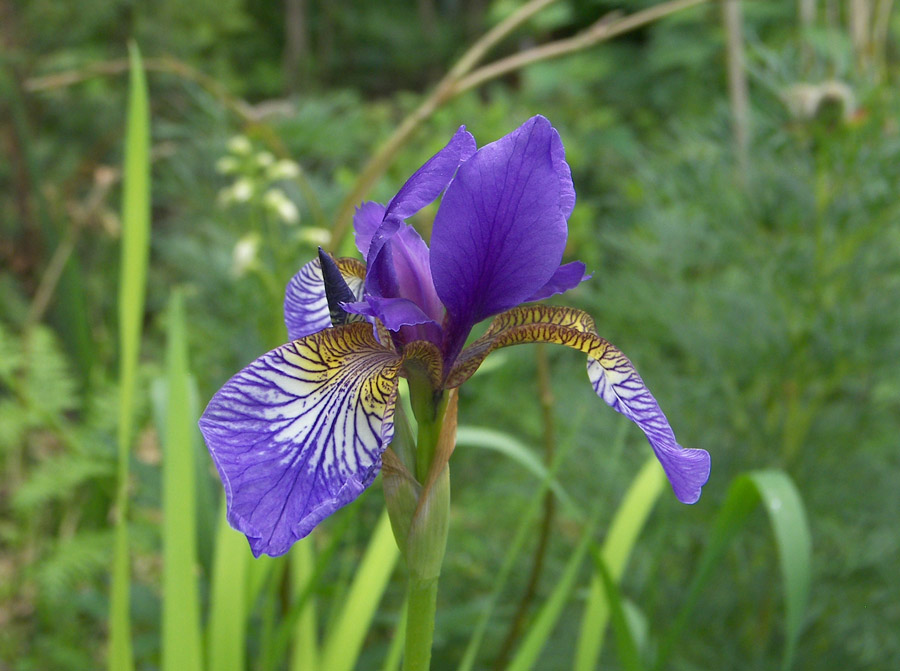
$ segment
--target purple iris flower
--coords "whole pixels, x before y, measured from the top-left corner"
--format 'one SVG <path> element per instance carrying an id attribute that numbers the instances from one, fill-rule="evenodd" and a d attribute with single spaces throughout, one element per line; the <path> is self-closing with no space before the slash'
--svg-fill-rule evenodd
<path id="1" fill-rule="evenodd" d="M 199 424 L 225 487 L 229 524 L 246 534 L 254 554 L 280 555 L 334 511 L 355 499 L 377 477 L 383 452 L 392 440 L 397 383 L 412 363 L 428 372 L 434 392 L 457 387 L 469 378 L 492 350 L 515 344 L 540 341 L 563 344 L 586 353 L 589 380 L 598 396 L 642 428 L 681 502 L 696 503 L 709 474 L 710 462 L 706 450 L 680 448 L 664 415 L 627 357 L 596 333 L 592 318 L 580 310 L 531 303 L 571 289 L 587 278 L 582 262 L 561 264 L 575 193 L 559 135 L 546 119 L 537 115 L 508 135 L 479 149 L 464 127 L 405 183 L 388 204 L 362 203 L 354 219 L 357 247 L 367 262 L 323 256 L 306 264 L 288 284 L 284 307 L 290 342 L 264 355 L 229 380 L 212 398 Z M 429 247 L 405 220 L 442 194 Z M 464 347 L 473 325 L 490 317 L 495 318 L 484 335 Z"/>

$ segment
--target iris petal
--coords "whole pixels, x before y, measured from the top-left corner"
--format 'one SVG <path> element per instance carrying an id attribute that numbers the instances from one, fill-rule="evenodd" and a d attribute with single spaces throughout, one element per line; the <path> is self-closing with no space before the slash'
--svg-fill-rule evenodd
<path id="1" fill-rule="evenodd" d="M 582 282 L 590 279 L 590 275 L 586 274 L 586 267 L 584 263 L 576 261 L 560 266 L 546 284 L 534 294 L 524 301 L 529 302 L 542 300 L 557 294 L 563 293 L 575 287 Z"/>
<path id="2" fill-rule="evenodd" d="M 295 340 L 328 328 L 332 325 L 319 258 L 316 258 L 303 266 L 290 281 L 286 288 L 284 304 L 284 316 L 289 338 Z M 341 258 L 336 260 L 338 267 L 356 299 L 362 298 L 365 273 L 365 266 L 355 259 Z"/>
<path id="3" fill-rule="evenodd" d="M 669 479 L 677 498 L 684 503 L 694 503 L 699 499 L 702 487 L 709 477 L 710 457 L 703 449 L 683 449 L 677 442 L 665 415 L 631 363 L 624 354 L 597 334 L 591 317 L 582 311 L 569 308 L 536 305 L 516 308 L 497 316 L 485 334 L 462 352 L 446 381 L 447 388 L 457 386 L 469 378 L 492 350 L 511 345 L 532 342 L 559 343 L 588 354 L 587 368 L 590 381 L 596 393 L 615 410 L 629 418 L 642 429 Z"/>
<path id="4" fill-rule="evenodd" d="M 450 182 L 459 165 L 475 154 L 476 144 L 473 136 L 462 125 L 447 144 L 416 171 L 404 184 L 388 205 L 384 216 L 405 219 L 411 216 L 435 200 Z"/>
<path id="5" fill-rule="evenodd" d="M 356 210 L 353 220 L 356 245 L 361 255 L 365 259 L 367 257 L 372 238 L 382 223 L 385 213 L 385 206 L 377 202 L 372 201 L 368 201 L 361 204 Z"/>
<path id="6" fill-rule="evenodd" d="M 358 323 L 324 330 L 278 348 L 257 359 L 225 384 L 211 400 L 200 421 L 200 427 L 226 489 L 229 524 L 246 534 L 255 557 L 263 553 L 275 556 L 285 553 L 293 542 L 307 535 L 321 519 L 355 499 L 376 478 L 382 453 L 393 436 L 393 416 L 400 357 L 376 343 L 370 324 Z"/>
<path id="7" fill-rule="evenodd" d="M 435 220 L 431 242 L 431 268 L 437 294 L 445 305 L 452 324 L 450 358 L 457 351 L 474 323 L 524 302 L 548 282 L 559 267 L 567 236 L 566 218 L 574 202 L 574 192 L 558 135 L 544 117 L 534 117 L 510 134 L 482 148 L 460 167 L 444 196 Z"/>

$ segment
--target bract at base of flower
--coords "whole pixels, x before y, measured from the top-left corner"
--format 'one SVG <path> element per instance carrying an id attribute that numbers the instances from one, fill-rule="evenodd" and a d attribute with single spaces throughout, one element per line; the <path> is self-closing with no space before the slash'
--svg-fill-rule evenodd
<path id="1" fill-rule="evenodd" d="M 446 383 L 448 387 L 458 386 L 470 377 L 489 353 L 499 348 L 517 344 L 536 342 L 557 343 L 579 350 L 588 355 L 587 370 L 594 391 L 612 408 L 630 419 L 641 428 L 663 467 L 677 497 L 682 503 L 694 503 L 699 499 L 702 487 L 708 480 L 710 469 L 710 455 L 703 449 L 686 449 L 679 446 L 664 414 L 632 364 L 623 353 L 597 334 L 591 317 L 582 311 L 570 308 L 537 305 L 512 309 L 497 316 L 485 334 L 462 352 Z"/>
<path id="2" fill-rule="evenodd" d="M 375 341 L 370 323 L 358 323 L 324 330 L 278 348 L 257 359 L 223 386 L 211 400 L 199 423 L 226 490 L 229 524 L 247 535 L 255 557 L 263 553 L 275 556 L 285 553 L 292 543 L 308 534 L 322 519 L 353 500 L 373 481 L 380 467 L 381 455 L 393 436 L 393 414 L 401 358 Z"/>

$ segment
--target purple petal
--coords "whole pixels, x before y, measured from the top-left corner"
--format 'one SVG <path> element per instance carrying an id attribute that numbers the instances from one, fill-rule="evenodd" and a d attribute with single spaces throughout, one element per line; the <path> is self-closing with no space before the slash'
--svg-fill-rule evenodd
<path id="1" fill-rule="evenodd" d="M 585 273 L 586 268 L 584 263 L 580 262 L 574 262 L 560 266 L 547 283 L 533 295 L 526 300 L 526 302 L 538 301 L 557 294 L 563 293 L 575 287 L 582 282 L 590 278 L 592 276 Z"/>
<path id="2" fill-rule="evenodd" d="M 431 268 L 437 293 L 452 319 L 455 341 L 463 340 L 473 324 L 487 317 L 520 304 L 540 290 L 551 278 L 559 267 L 567 236 L 566 217 L 572 206 L 571 182 L 561 151 L 558 135 L 544 117 L 534 117 L 514 132 L 483 148 L 461 166 L 445 194 L 434 223 L 431 245 Z M 462 342 L 455 342 L 450 349 L 460 348 Z"/>
<path id="3" fill-rule="evenodd" d="M 599 359 L 589 356 L 587 366 L 588 374 L 595 392 L 614 409 L 635 422 L 645 433 L 672 486 L 676 496 L 682 503 L 694 503 L 699 499 L 703 485 L 707 482 L 710 471 L 710 455 L 703 449 L 684 449 L 677 442 L 668 421 L 654 398 L 631 363 L 622 352 L 608 344 Z"/>
<path id="4" fill-rule="evenodd" d="M 392 331 L 397 331 L 402 326 L 436 322 L 423 312 L 414 302 L 404 298 L 384 298 L 373 296 L 367 296 L 364 301 L 343 304 L 344 309 L 351 314 L 356 314 L 378 318 L 386 328 Z"/>
<path id="5" fill-rule="evenodd" d="M 445 147 L 434 155 L 407 180 L 387 206 L 385 217 L 392 216 L 402 220 L 411 216 L 436 199 L 450 182 L 459 165 L 475 154 L 476 144 L 473 136 L 461 126 Z"/>
<path id="6" fill-rule="evenodd" d="M 330 327 L 331 321 L 319 258 L 317 258 L 302 267 L 289 282 L 286 288 L 284 304 L 284 316 L 289 338 L 295 340 Z M 344 278 L 356 298 L 361 298 L 363 291 L 363 282 L 361 278 L 344 273 Z"/>
<path id="7" fill-rule="evenodd" d="M 200 420 L 200 427 L 226 490 L 229 523 L 248 537 L 253 553 L 275 556 L 285 553 L 292 543 L 308 534 L 322 519 L 353 500 L 373 481 L 380 467 L 380 455 L 393 436 L 393 416 L 399 358 L 375 342 L 370 325 L 361 323 L 325 330 L 266 353 L 228 381 L 213 397 Z"/>
<path id="8" fill-rule="evenodd" d="M 353 220 L 356 245 L 363 259 L 367 258 L 372 239 L 375 233 L 381 225 L 385 214 L 385 206 L 379 203 L 372 201 L 366 201 L 357 208 Z"/>

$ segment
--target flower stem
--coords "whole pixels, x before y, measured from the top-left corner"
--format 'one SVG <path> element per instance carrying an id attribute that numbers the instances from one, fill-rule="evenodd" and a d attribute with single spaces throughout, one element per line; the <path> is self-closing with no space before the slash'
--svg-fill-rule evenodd
<path id="1" fill-rule="evenodd" d="M 438 586 L 438 578 L 420 579 L 410 576 L 407 599 L 408 609 L 403 667 L 403 671 L 428 671 L 430 664 L 436 606 L 436 601 Z"/>

